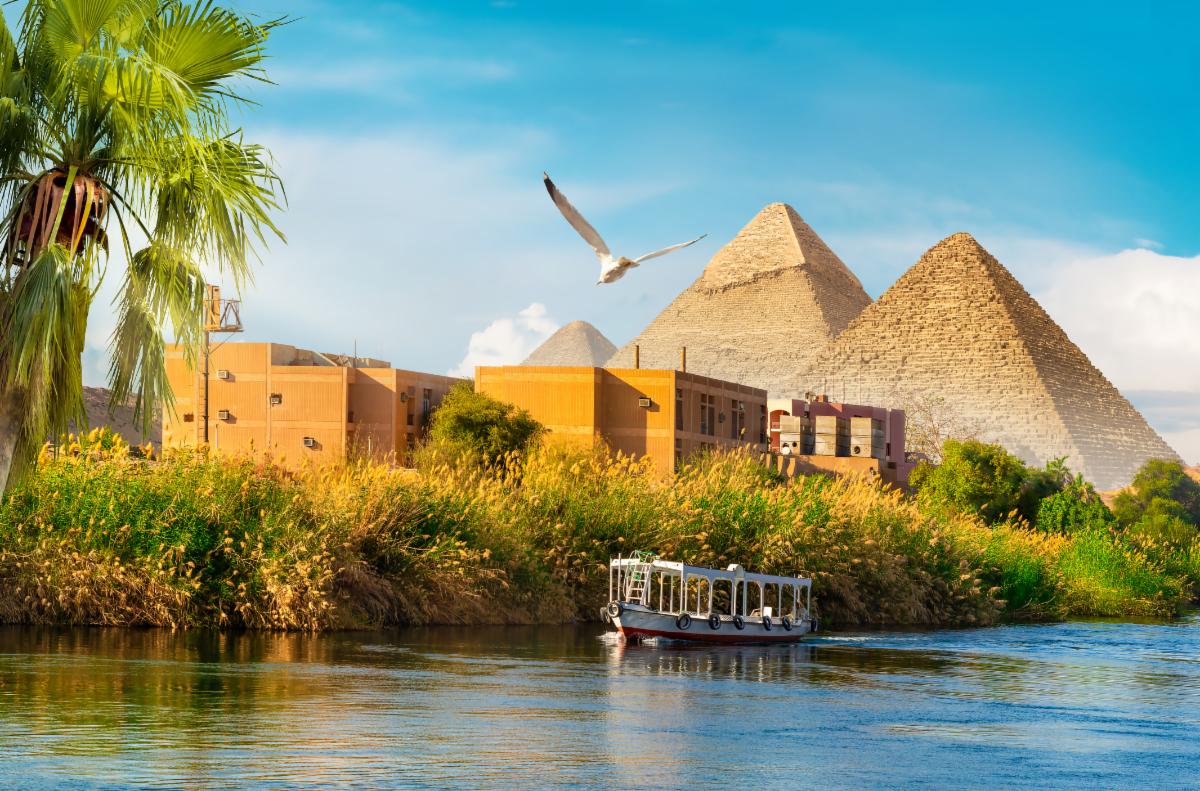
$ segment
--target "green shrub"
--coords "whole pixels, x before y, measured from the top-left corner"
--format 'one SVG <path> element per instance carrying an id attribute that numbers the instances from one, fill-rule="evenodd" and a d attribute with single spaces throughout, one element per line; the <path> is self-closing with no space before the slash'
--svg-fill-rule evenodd
<path id="1" fill-rule="evenodd" d="M 475 391 L 472 384 L 464 382 L 453 387 L 433 414 L 430 435 L 431 442 L 456 454 L 485 460 L 490 465 L 498 464 L 511 453 L 525 451 L 544 431 L 543 427 L 524 410 Z"/>
<path id="2" fill-rule="evenodd" d="M 1092 485 L 1086 482 L 1081 475 L 1076 477 L 1060 491 L 1054 493 L 1040 500 L 1035 524 L 1041 530 L 1048 532 L 1069 534 L 1085 529 L 1110 529 L 1115 521 L 1112 514 L 1102 501 Z"/>
<path id="3" fill-rule="evenodd" d="M 997 444 L 989 444 L 974 440 L 947 440 L 942 448 L 942 464 L 935 466 L 923 461 L 912 473 L 909 483 L 926 504 L 979 515 L 988 523 L 997 524 L 1015 514 L 1031 524 L 1036 521 L 1042 499 L 1062 489 L 1066 472 L 1061 460 L 1051 462 L 1044 470 L 1030 469 L 1019 459 Z"/>
<path id="4" fill-rule="evenodd" d="M 1131 526 L 1146 517 L 1160 523 L 1168 517 L 1184 521 L 1194 526 L 1200 525 L 1200 484 L 1187 475 L 1180 463 L 1163 460 L 1151 460 L 1146 462 L 1138 472 L 1130 487 L 1121 492 L 1114 501 L 1113 512 L 1119 522 L 1124 526 Z"/>

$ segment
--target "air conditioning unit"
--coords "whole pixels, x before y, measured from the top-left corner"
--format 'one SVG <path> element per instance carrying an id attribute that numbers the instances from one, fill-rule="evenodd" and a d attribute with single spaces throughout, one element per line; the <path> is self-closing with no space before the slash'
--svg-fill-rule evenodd
<path id="1" fill-rule="evenodd" d="M 226 421 L 230 419 L 230 414 L 229 410 L 222 409 L 218 411 L 218 420 Z"/>
<path id="2" fill-rule="evenodd" d="M 303 443 L 304 447 L 309 448 L 316 448 L 317 443 L 315 438 L 307 436 L 303 438 Z"/>
<path id="3" fill-rule="evenodd" d="M 648 397 L 639 397 L 638 402 L 639 407 L 647 409 L 651 408 L 652 404 L 652 400 Z"/>
<path id="4" fill-rule="evenodd" d="M 269 398 L 269 403 L 273 406 L 282 404 L 282 395 L 277 393 L 272 393 Z"/>
<path id="5" fill-rule="evenodd" d="M 217 369 L 217 378 L 221 380 L 227 380 L 231 378 L 230 371 L 226 369 Z"/>

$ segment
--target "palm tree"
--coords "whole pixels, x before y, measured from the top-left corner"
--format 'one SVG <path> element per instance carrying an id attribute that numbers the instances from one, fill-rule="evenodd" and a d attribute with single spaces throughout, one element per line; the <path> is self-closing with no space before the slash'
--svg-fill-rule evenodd
<path id="1" fill-rule="evenodd" d="M 110 385 L 114 404 L 134 400 L 136 415 L 147 428 L 156 404 L 172 402 L 165 375 L 164 332 L 167 325 L 195 362 L 204 303 L 203 265 L 240 287 L 249 280 L 255 249 L 278 231 L 271 218 L 283 189 L 264 148 L 245 142 L 230 120 L 231 110 L 247 101 L 238 88 L 266 77 L 262 70 L 267 36 L 282 20 L 261 23 L 205 0 L 27 0 L 14 34 L 0 15 L 0 491 L 16 480 L 46 438 L 86 422 L 82 395 L 81 356 L 90 307 L 111 259 L 124 268 L 111 349 Z"/>

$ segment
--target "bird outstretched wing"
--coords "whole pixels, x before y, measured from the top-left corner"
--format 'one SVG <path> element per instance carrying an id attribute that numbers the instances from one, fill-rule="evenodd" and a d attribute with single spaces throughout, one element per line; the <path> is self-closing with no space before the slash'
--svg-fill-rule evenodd
<path id="1" fill-rule="evenodd" d="M 705 238 L 707 234 L 702 235 L 702 236 L 687 242 L 673 245 L 641 256 L 633 260 L 633 264 L 639 264 L 644 261 L 687 247 Z"/>
<path id="2" fill-rule="evenodd" d="M 592 248 L 602 263 L 611 262 L 612 255 L 607 245 L 599 234 L 557 188 L 547 174 L 543 172 L 543 178 L 546 189 L 555 204 L 568 222 Z"/>

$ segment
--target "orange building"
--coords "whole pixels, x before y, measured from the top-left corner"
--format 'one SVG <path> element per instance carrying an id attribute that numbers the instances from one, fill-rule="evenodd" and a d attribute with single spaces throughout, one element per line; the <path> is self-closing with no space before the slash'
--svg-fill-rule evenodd
<path id="1" fill-rule="evenodd" d="M 403 462 L 427 427 L 429 415 L 458 379 L 432 374 L 394 369 L 385 361 L 317 353 L 283 344 L 228 342 L 212 347 L 208 366 L 207 443 L 217 450 L 232 452 L 269 450 L 289 463 L 342 460 L 352 453 Z M 205 376 L 188 365 L 181 347 L 167 347 L 167 375 L 175 397 L 174 413 L 163 409 L 163 448 L 193 446 L 205 443 Z"/>
<path id="2" fill-rule="evenodd" d="M 525 409 L 548 429 L 551 439 L 590 445 L 602 439 L 615 451 L 653 458 L 659 471 L 668 475 L 682 459 L 704 448 L 746 446 L 765 449 L 767 441 L 767 391 L 675 370 L 550 366 L 507 366 L 476 368 L 476 390 Z"/>

